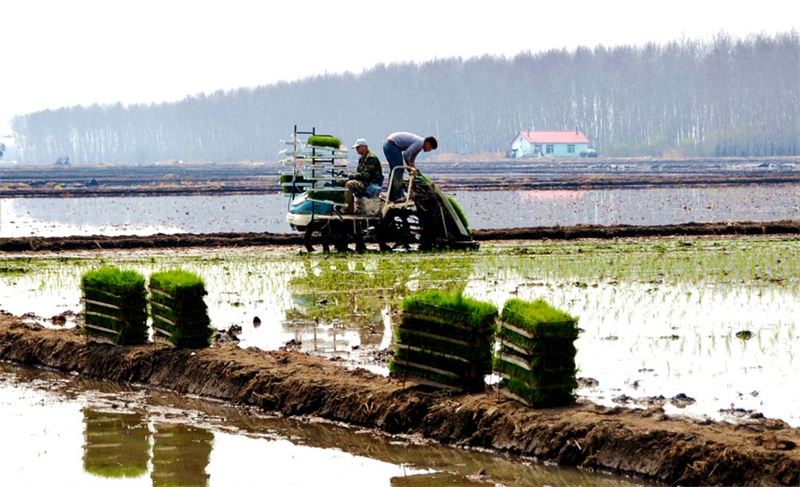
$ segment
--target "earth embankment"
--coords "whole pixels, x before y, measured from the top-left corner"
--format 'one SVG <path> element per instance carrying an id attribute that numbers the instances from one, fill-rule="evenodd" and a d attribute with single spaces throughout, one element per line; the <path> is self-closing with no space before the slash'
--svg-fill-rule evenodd
<path id="1" fill-rule="evenodd" d="M 0 359 L 30 366 L 42 366 L 90 378 L 137 383 L 256 407 L 288 416 L 307 415 L 378 429 L 391 434 L 416 434 L 455 446 L 476 447 L 568 465 L 642 477 L 674 485 L 797 485 L 800 479 L 800 430 L 777 420 L 761 419 L 735 424 L 666 416 L 661 408 L 638 410 L 581 403 L 572 407 L 534 410 L 503 398 L 490 389 L 482 394 L 456 395 L 439 392 L 359 369 L 349 370 L 323 359 L 294 352 L 267 352 L 221 344 L 203 350 L 185 350 L 156 346 L 113 346 L 89 342 L 76 330 L 54 330 L 24 323 L 17 317 L 0 313 Z"/>
<path id="2" fill-rule="evenodd" d="M 615 225 L 611 226 L 587 225 L 481 230 L 473 230 L 473 239 L 478 242 L 499 241 L 601 239 L 693 236 L 699 238 L 713 236 L 800 235 L 800 220 L 784 220 L 786 221 L 757 222 L 692 223 L 656 226 Z M 303 234 L 276 234 L 265 232 L 257 233 L 161 234 L 142 236 L 107 236 L 103 235 L 56 237 L 30 237 L 0 238 L 0 252 L 44 252 L 49 251 L 178 248 L 197 247 L 302 246 Z"/>

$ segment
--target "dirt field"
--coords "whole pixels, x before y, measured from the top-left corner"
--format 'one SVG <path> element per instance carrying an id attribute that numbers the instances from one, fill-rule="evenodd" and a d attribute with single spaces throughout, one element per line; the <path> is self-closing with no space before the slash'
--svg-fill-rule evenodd
<path id="1" fill-rule="evenodd" d="M 662 408 L 635 410 L 620 407 L 610 408 L 583 403 L 567 408 L 533 410 L 504 399 L 491 390 L 480 394 L 454 395 L 375 375 L 365 370 L 347 370 L 327 360 L 293 352 L 244 350 L 230 344 L 218 343 L 212 348 L 194 351 L 148 346 L 117 347 L 89 342 L 76 330 L 53 330 L 23 323 L 16 317 L 0 313 L 0 359 L 31 366 L 43 366 L 98 379 L 138 383 L 257 407 L 287 415 L 311 415 L 394 433 L 418 434 L 451 445 L 482 448 L 568 465 L 652 479 L 673 485 L 797 485 L 800 479 L 800 430 L 773 419 L 751 419 L 735 424 L 667 417 Z"/>

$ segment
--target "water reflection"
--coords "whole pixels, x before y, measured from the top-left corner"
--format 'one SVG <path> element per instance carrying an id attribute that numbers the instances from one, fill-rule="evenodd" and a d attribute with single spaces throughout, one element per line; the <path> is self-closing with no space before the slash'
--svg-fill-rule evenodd
<path id="1" fill-rule="evenodd" d="M 186 487 L 203 487 L 208 485 L 209 475 L 205 472 L 209 464 L 214 438 L 214 434 L 210 431 L 180 424 L 157 423 L 153 435 L 153 469 L 151 476 L 153 487 L 181 486 Z"/>
<path id="2" fill-rule="evenodd" d="M 145 476 L 149 470 L 148 463 L 152 464 L 150 475 L 153 487 L 181 486 L 186 487 L 206 487 L 210 476 L 206 473 L 213 447 L 214 434 L 210 431 L 178 423 L 151 423 L 149 418 L 138 412 L 108 412 L 83 408 L 83 421 L 85 425 L 83 467 L 87 473 L 109 479 Z"/>
<path id="3" fill-rule="evenodd" d="M 147 474 L 150 457 L 150 432 L 140 413 L 107 413 L 90 409 L 83 409 L 83 420 L 85 425 L 83 467 L 85 471 L 91 474 L 108 478 L 139 477 Z"/>
<path id="4" fill-rule="evenodd" d="M 309 418 L 285 419 L 261 415 L 256 411 L 171 393 L 66 376 L 55 372 L 0 364 L 0 459 L 0 485 L 148 486 L 291 485 L 359 486 L 392 485 L 501 485 L 521 487 L 543 485 L 588 485 L 625 487 L 652 484 L 565 468 L 544 466 L 521 459 L 446 447 L 414 437 L 386 436 L 375 431 L 334 425 Z"/>

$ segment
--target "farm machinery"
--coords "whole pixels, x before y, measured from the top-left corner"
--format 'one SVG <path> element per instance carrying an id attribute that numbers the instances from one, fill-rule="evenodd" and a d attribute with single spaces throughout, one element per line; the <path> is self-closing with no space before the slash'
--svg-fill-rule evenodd
<path id="1" fill-rule="evenodd" d="M 304 245 L 309 252 L 313 252 L 317 244 L 325 251 L 347 251 L 353 243 L 357 252 L 366 251 L 366 242 L 377 242 L 381 251 L 449 249 L 476 249 L 478 245 L 472 238 L 466 218 L 457 203 L 438 189 L 432 181 L 414 168 L 406 166 L 394 168 L 389 175 L 389 188 L 395 178 L 404 178 L 404 195 L 400 200 L 390 201 L 380 185 L 374 184 L 366 187 L 364 193 L 355 195 L 355 212 L 345 214 L 346 201 L 344 183 L 348 178 L 343 172 L 347 165 L 347 148 L 341 145 L 340 140 L 329 135 L 317 134 L 315 129 L 303 132 L 295 127 L 292 138 L 283 142 L 288 146 L 280 152 L 286 156 L 281 162 L 287 167 L 279 176 L 283 194 L 289 197 L 287 220 L 293 230 L 304 232 Z"/>

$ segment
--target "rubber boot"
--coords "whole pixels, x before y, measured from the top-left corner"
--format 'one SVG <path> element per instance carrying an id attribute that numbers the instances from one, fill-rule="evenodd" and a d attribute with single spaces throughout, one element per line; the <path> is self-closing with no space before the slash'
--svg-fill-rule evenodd
<path id="1" fill-rule="evenodd" d="M 354 209 L 354 196 L 351 191 L 347 190 L 345 194 L 345 199 L 347 204 L 346 208 L 341 212 L 344 214 L 352 214 L 355 212 Z"/>

